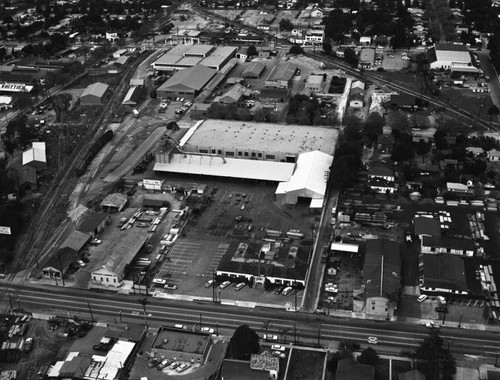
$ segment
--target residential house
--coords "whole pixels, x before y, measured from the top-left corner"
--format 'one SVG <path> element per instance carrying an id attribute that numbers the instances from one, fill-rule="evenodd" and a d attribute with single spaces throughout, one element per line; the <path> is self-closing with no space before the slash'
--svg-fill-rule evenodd
<path id="1" fill-rule="evenodd" d="M 396 179 L 395 178 L 393 170 L 387 167 L 378 165 L 380 166 L 375 166 L 368 171 L 368 177 L 369 179 L 378 178 L 384 179 L 384 180 L 392 182 Z"/>
<path id="2" fill-rule="evenodd" d="M 375 49 L 373 48 L 362 48 L 360 52 L 359 61 L 359 66 L 362 68 L 366 69 L 370 69 L 374 67 L 375 61 Z"/>
<path id="3" fill-rule="evenodd" d="M 379 135 L 377 138 L 377 149 L 383 153 L 391 154 L 393 150 L 395 141 L 393 135 L 391 134 L 382 134 L 384 135 Z"/>
<path id="4" fill-rule="evenodd" d="M 65 274 L 69 268 L 70 264 L 74 262 L 78 259 L 78 255 L 76 251 L 69 247 L 61 248 L 54 253 L 42 268 L 42 273 L 43 277 L 48 278 L 52 278 L 58 280 L 62 279 Z"/>
<path id="5" fill-rule="evenodd" d="M 494 149 L 487 152 L 487 157 L 489 161 L 499 161 L 500 159 L 500 151 L 495 149 Z"/>
<path id="6" fill-rule="evenodd" d="M 471 154 L 475 157 L 477 157 L 483 155 L 485 152 L 483 148 L 479 147 L 466 147 L 466 151 Z M 499 152 L 500 154 L 500 151 Z"/>

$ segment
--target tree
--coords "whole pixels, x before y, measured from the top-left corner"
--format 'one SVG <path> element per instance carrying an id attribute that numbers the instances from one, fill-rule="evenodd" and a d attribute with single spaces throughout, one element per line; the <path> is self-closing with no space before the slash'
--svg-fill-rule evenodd
<path id="1" fill-rule="evenodd" d="M 344 60 L 351 65 L 355 67 L 358 65 L 359 60 L 357 55 L 353 48 L 348 48 L 344 50 Z"/>
<path id="2" fill-rule="evenodd" d="M 336 351 L 332 357 L 328 363 L 328 370 L 335 373 L 338 365 L 338 361 L 348 358 L 353 358 L 353 351 L 359 348 L 360 345 L 348 340 L 346 340 L 339 342 L 337 353 Z"/>
<path id="3" fill-rule="evenodd" d="M 282 31 L 291 31 L 294 27 L 293 23 L 288 18 L 284 18 L 280 20 L 279 25 L 279 30 Z"/>
<path id="4" fill-rule="evenodd" d="M 289 54 L 295 54 L 293 55 L 303 54 L 304 52 L 302 47 L 296 44 L 293 44 L 289 51 Z"/>
<path id="5" fill-rule="evenodd" d="M 251 355 L 259 353 L 260 349 L 259 338 L 256 332 L 249 327 L 249 326 L 245 324 L 238 327 L 231 338 L 227 350 L 227 357 L 232 359 L 245 360 L 249 360 Z"/>
<path id="6" fill-rule="evenodd" d="M 247 50 L 247 56 L 254 56 L 258 54 L 256 46 L 252 44 L 252 45 L 249 46 Z"/>
<path id="7" fill-rule="evenodd" d="M 358 363 L 363 364 L 370 365 L 376 367 L 379 361 L 379 357 L 377 353 L 373 348 L 369 347 L 366 348 L 366 349 L 362 351 L 361 355 L 358 358 Z"/>
<path id="8" fill-rule="evenodd" d="M 417 348 L 416 356 L 419 361 L 419 369 L 425 374 L 428 379 L 433 379 L 452 380 L 453 376 L 456 372 L 456 362 L 449 350 L 443 347 L 443 339 L 440 337 L 438 329 L 432 328 L 430 331 L 429 336 L 425 338 L 424 342 Z"/>
<path id="9" fill-rule="evenodd" d="M 497 106 L 493 104 L 488 110 L 487 112 L 490 117 L 490 128 L 491 130 L 492 118 L 494 117 L 498 117 L 500 110 Z"/>
<path id="10" fill-rule="evenodd" d="M 412 141 L 412 139 L 410 135 L 406 133 L 402 133 L 398 140 L 395 144 L 393 152 L 391 158 L 393 161 L 402 162 L 406 162 L 410 160 L 414 157 L 414 151 Z"/>
<path id="11" fill-rule="evenodd" d="M 374 142 L 381 133 L 382 135 L 382 128 L 384 124 L 384 119 L 378 112 L 373 112 L 368 115 L 368 117 L 363 127 L 363 133 L 370 142 Z"/>
<path id="12" fill-rule="evenodd" d="M 424 157 L 430 150 L 430 145 L 422 139 L 420 139 L 415 148 L 415 152 L 422 157 L 422 164 L 424 161 Z"/>
<path id="13" fill-rule="evenodd" d="M 322 46 L 325 53 L 329 55 L 331 54 L 332 50 L 332 46 L 328 41 L 324 41 Z"/>

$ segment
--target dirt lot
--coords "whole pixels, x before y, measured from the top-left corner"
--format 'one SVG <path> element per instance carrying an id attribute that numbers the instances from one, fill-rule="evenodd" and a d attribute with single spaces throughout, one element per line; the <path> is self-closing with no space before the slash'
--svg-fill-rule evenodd
<path id="1" fill-rule="evenodd" d="M 382 62 L 382 66 L 381 66 L 384 70 L 393 71 L 403 70 L 409 66 L 409 61 L 407 60 L 403 60 L 400 53 L 384 53 L 383 55 Z"/>

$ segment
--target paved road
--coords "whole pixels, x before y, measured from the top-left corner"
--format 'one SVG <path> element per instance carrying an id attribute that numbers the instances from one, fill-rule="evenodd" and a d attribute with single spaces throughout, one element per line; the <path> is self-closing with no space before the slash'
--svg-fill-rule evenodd
<path id="1" fill-rule="evenodd" d="M 271 309 L 248 309 L 209 303 L 187 302 L 148 298 L 149 303 L 146 307 L 148 324 L 153 327 L 182 323 L 193 329 L 199 328 L 200 322 L 205 326 L 218 327 L 221 334 L 230 336 L 236 327 L 245 323 L 257 331 L 260 336 L 264 333 L 267 324 L 268 333 L 278 335 L 280 341 L 315 344 L 319 342 L 321 346 L 335 346 L 339 339 L 351 339 L 367 346 L 366 340 L 368 336 L 374 336 L 378 338 L 377 350 L 383 353 L 399 353 L 402 349 L 414 351 L 429 332 L 424 326 L 399 323 L 336 318 L 329 316 L 289 312 Z M 41 289 L 37 287 L 0 285 L 0 289 L 7 287 L 13 301 L 13 307 L 19 306 L 28 311 L 63 316 L 77 316 L 90 320 L 90 310 L 95 320 L 109 322 L 121 318 L 130 322 L 143 323 L 144 317 L 142 306 L 138 301 L 145 296 L 124 296 L 113 294 L 95 293 L 83 290 L 60 288 L 51 288 Z M 500 349 L 500 333 L 495 331 L 483 331 L 448 328 L 442 327 L 441 334 L 446 341 L 450 339 L 452 353 L 484 356 L 486 361 L 493 362 L 495 355 Z M 9 306 L 9 296 L 5 296 L 2 301 L 4 308 Z"/>
<path id="2" fill-rule="evenodd" d="M 481 68 L 483 69 L 485 75 L 490 77 L 490 80 L 488 84 L 492 101 L 496 106 L 500 108 L 500 84 L 497 73 L 494 67 L 489 58 L 489 51 L 476 51 L 478 56 L 481 64 Z M 494 126 L 495 130 L 499 126 Z"/>

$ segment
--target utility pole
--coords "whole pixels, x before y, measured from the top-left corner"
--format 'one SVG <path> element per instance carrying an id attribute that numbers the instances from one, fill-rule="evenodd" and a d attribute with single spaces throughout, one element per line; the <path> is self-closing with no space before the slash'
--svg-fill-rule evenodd
<path id="1" fill-rule="evenodd" d="M 13 310 L 13 306 L 11 294 L 9 292 L 9 302 L 11 311 Z"/>
<path id="2" fill-rule="evenodd" d="M 92 322 L 96 322 L 95 321 L 92 311 L 91 307 L 89 302 L 87 302 L 89 310 L 91 316 Z"/>
<path id="3" fill-rule="evenodd" d="M 460 313 L 460 317 L 459 321 L 458 328 L 461 328 L 462 317 L 463 315 L 464 314 Z"/>
<path id="4" fill-rule="evenodd" d="M 199 314 L 200 320 L 200 330 L 201 330 L 203 326 L 202 323 L 202 313 Z"/>
<path id="5" fill-rule="evenodd" d="M 56 257 L 58 257 L 59 267 L 60 270 L 62 283 L 63 287 L 65 286 L 64 277 L 64 276 L 61 260 L 60 254 Z"/>

